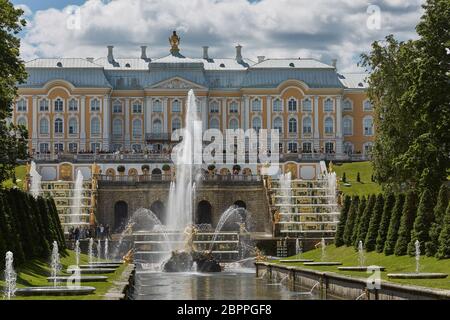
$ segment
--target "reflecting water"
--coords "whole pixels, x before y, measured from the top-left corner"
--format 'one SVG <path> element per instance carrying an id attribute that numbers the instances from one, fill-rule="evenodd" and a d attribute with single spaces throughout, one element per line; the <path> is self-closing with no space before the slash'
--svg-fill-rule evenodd
<path id="1" fill-rule="evenodd" d="M 141 300 L 204 300 L 208 299 L 219 300 L 242 300 L 246 299 L 257 300 L 305 300 L 318 299 L 318 295 L 303 294 L 290 291 L 284 286 L 280 285 L 271 285 L 265 280 L 255 278 L 255 269 L 241 269 L 237 270 L 227 270 L 221 273 L 212 274 L 198 273 L 167 273 L 146 271 L 140 272 L 136 272 L 135 285 L 130 299 Z"/>

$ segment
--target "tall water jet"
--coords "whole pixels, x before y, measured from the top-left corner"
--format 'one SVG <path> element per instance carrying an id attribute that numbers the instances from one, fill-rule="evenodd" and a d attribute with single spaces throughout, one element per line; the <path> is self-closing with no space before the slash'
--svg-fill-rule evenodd
<path id="1" fill-rule="evenodd" d="M 31 183 L 30 187 L 30 191 L 33 197 L 37 198 L 41 193 L 42 189 L 41 188 L 41 182 L 42 178 L 40 174 L 37 172 L 36 165 L 34 161 L 32 161 L 31 164 L 30 171 Z"/>
<path id="2" fill-rule="evenodd" d="M 71 212 L 72 214 L 71 219 L 71 223 L 75 224 L 79 224 L 81 221 L 80 217 L 81 217 L 82 212 L 81 208 L 82 204 L 83 184 L 84 177 L 83 176 L 81 170 L 78 170 L 77 172 L 74 190 Z"/>
<path id="3" fill-rule="evenodd" d="M 321 241 L 320 246 L 321 244 L 321 261 L 325 261 L 326 259 L 326 243 L 324 238 L 322 238 Z"/>
<path id="4" fill-rule="evenodd" d="M 302 253 L 302 246 L 299 238 L 297 238 L 296 241 L 295 252 L 296 250 L 296 255 L 301 255 Z"/>
<path id="5" fill-rule="evenodd" d="M 101 240 L 99 239 L 97 243 L 97 262 L 100 262 L 101 260 Z"/>
<path id="6" fill-rule="evenodd" d="M 358 243 L 358 257 L 359 265 L 360 267 L 364 267 L 365 263 L 365 255 L 364 251 L 363 242 L 360 240 Z"/>
<path id="7" fill-rule="evenodd" d="M 109 256 L 109 242 L 108 238 L 105 239 L 104 252 L 104 259 L 106 260 L 110 259 L 108 258 Z"/>
<path id="8" fill-rule="evenodd" d="M 89 239 L 88 252 L 89 264 L 92 265 L 93 263 L 93 248 L 94 242 L 93 238 L 91 238 Z"/>
<path id="9" fill-rule="evenodd" d="M 51 258 L 51 276 L 53 280 L 54 278 L 54 287 L 56 287 L 57 283 L 57 277 L 61 271 L 62 267 L 60 261 L 60 257 L 59 252 L 58 245 L 56 241 L 53 241 L 53 246 Z"/>
<path id="10" fill-rule="evenodd" d="M 210 246 L 209 251 L 212 251 L 215 242 L 217 238 L 218 234 L 223 228 L 227 222 L 231 222 L 231 223 L 236 225 L 236 227 L 239 227 L 242 222 L 243 224 L 243 215 L 240 213 L 246 209 L 235 206 L 237 205 L 232 205 L 222 214 L 216 227 L 211 242 Z"/>
<path id="11" fill-rule="evenodd" d="M 7 253 L 6 251 L 5 262 L 5 286 L 4 297 L 9 300 L 15 295 L 16 287 L 17 274 L 16 273 L 13 266 L 13 253 L 9 251 Z"/>
<path id="12" fill-rule="evenodd" d="M 76 240 L 75 245 L 75 253 L 76 261 L 76 265 L 79 266 L 80 256 L 80 245 L 79 240 Z"/>
<path id="13" fill-rule="evenodd" d="M 419 273 L 420 271 L 420 257 L 421 253 L 420 248 L 420 244 L 419 240 L 416 240 L 415 243 L 415 253 L 416 269 L 416 273 Z"/>

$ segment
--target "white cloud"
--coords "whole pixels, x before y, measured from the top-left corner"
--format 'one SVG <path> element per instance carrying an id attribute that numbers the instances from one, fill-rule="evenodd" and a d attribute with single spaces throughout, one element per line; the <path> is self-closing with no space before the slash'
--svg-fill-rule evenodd
<path id="1" fill-rule="evenodd" d="M 116 56 L 138 57 L 140 53 L 139 45 L 149 45 L 149 55 L 155 57 L 167 55 L 169 47 L 167 39 L 173 29 L 178 30 L 182 39 L 181 45 L 182 53 L 188 56 L 201 56 L 201 45 L 209 45 L 212 57 L 234 57 L 234 47 L 238 42 L 244 46 L 244 56 L 254 59 L 259 55 L 270 57 L 314 57 L 328 62 L 333 58 L 338 58 L 340 70 L 353 70 L 357 67 L 355 62 L 361 52 L 369 50 L 370 43 L 390 33 L 398 34 L 403 38 L 415 37 L 414 28 L 418 21 L 421 13 L 419 0 L 414 0 L 415 4 L 406 6 L 400 0 L 389 0 L 371 1 L 381 7 L 381 30 L 368 30 L 366 26 L 368 1 L 362 0 L 333 0 L 329 1 L 291 0 L 263 0 L 252 4 L 245 0 L 192 0 L 188 1 L 170 0 L 165 1 L 149 0 L 117 0 L 106 3 L 99 0 L 89 0 L 77 10 L 71 7 L 62 10 L 50 9 L 38 12 L 33 15 L 23 39 L 22 56 L 27 60 L 37 57 L 50 57 L 63 56 L 67 57 L 106 56 L 105 45 L 114 44 Z"/>

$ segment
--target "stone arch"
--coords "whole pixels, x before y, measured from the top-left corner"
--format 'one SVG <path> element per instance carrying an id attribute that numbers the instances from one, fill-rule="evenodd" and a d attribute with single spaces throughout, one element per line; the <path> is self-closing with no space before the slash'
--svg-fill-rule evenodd
<path id="1" fill-rule="evenodd" d="M 161 169 L 158 168 L 154 168 L 151 173 L 152 179 L 153 180 L 161 180 L 162 178 L 162 173 Z"/>
<path id="2" fill-rule="evenodd" d="M 166 210 L 164 204 L 161 200 L 156 200 L 155 203 L 154 201 L 150 207 L 150 210 L 156 215 L 162 224 L 165 224 L 166 222 L 166 216 L 165 212 Z"/>
<path id="3" fill-rule="evenodd" d="M 123 230 L 125 226 L 128 219 L 128 204 L 124 201 L 120 200 L 122 201 L 117 201 L 114 206 L 114 232 L 119 232 Z"/>
<path id="4" fill-rule="evenodd" d="M 108 168 L 105 173 L 106 173 L 107 177 L 108 176 L 114 177 L 116 174 L 114 169 L 112 168 Z"/>
<path id="5" fill-rule="evenodd" d="M 237 207 L 246 209 L 247 207 L 246 203 L 245 202 L 241 200 L 238 200 L 234 202 L 234 205 L 238 206 Z"/>
<path id="6" fill-rule="evenodd" d="M 197 207 L 196 218 L 196 223 L 199 224 L 211 224 L 212 226 L 212 207 L 209 201 L 203 200 L 198 203 Z"/>

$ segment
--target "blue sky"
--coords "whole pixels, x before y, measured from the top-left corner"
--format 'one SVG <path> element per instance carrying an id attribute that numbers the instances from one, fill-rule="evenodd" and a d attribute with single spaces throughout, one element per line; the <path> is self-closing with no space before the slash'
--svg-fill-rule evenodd
<path id="1" fill-rule="evenodd" d="M 327 63 L 338 58 L 338 68 L 347 71 L 360 71 L 356 65 L 361 53 L 369 50 L 372 42 L 392 33 L 401 40 L 416 38 L 415 27 L 422 13 L 421 5 L 423 0 L 250 0 L 34 0 L 11 0 L 16 5 L 24 5 L 28 25 L 21 34 L 22 42 L 21 55 L 26 60 L 42 57 L 100 57 L 106 55 L 106 45 L 114 45 L 115 55 L 119 57 L 140 57 L 140 45 L 148 45 L 150 57 L 160 57 L 168 54 L 168 36 L 172 30 L 177 30 L 181 37 L 181 48 L 184 56 L 201 57 L 202 45 L 210 46 L 210 55 L 217 58 L 234 57 L 236 44 L 243 44 L 243 56 L 255 60 L 260 54 L 269 58 L 315 58 Z M 69 5 L 77 6 L 67 10 Z"/>

